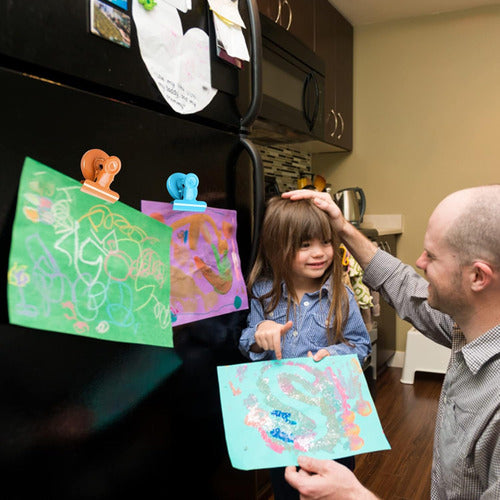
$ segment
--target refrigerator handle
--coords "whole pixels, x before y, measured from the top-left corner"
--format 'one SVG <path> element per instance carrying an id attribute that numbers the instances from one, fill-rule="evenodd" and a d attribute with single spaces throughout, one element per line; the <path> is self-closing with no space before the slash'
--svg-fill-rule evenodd
<path id="1" fill-rule="evenodd" d="M 251 54 L 251 100 L 245 115 L 240 119 L 241 132 L 248 135 L 251 126 L 260 112 L 262 100 L 262 45 L 261 28 L 257 0 L 247 0 L 249 18 Z"/>
<path id="2" fill-rule="evenodd" d="M 253 143 L 244 135 L 240 135 L 240 143 L 250 156 L 253 169 L 253 229 L 251 243 L 250 255 L 247 272 L 248 275 L 255 261 L 259 243 L 259 238 L 264 211 L 265 203 L 263 173 L 263 167 L 261 157 L 259 152 Z"/>

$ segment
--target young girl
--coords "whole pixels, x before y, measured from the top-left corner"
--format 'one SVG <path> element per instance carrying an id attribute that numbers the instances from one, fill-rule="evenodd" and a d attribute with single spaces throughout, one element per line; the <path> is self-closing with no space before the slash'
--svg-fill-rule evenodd
<path id="1" fill-rule="evenodd" d="M 361 364 L 371 349 L 370 339 L 352 291 L 344 283 L 338 236 L 333 229 L 328 215 L 307 199 L 295 201 L 274 196 L 268 203 L 262 227 L 258 255 L 248 279 L 251 302 L 247 325 L 240 338 L 240 350 L 253 361 L 311 356 L 318 362 L 327 355 L 356 354 Z M 276 500 L 298 499 L 299 495 L 284 479 L 284 468 L 270 469 Z M 354 456 L 339 461 L 350 468 L 354 469 Z"/>

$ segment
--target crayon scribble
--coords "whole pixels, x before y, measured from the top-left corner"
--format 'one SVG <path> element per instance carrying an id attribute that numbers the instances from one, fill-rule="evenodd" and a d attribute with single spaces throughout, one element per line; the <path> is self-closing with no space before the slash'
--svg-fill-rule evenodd
<path id="1" fill-rule="evenodd" d="M 48 329 L 93 336 L 100 338 L 164 345 L 170 343 L 165 332 L 172 332 L 169 310 L 169 250 L 162 248 L 169 239 L 169 232 L 155 223 L 157 229 L 166 233 L 166 237 L 148 234 L 145 224 L 137 225 L 137 218 L 143 218 L 141 214 L 121 204 L 107 205 L 100 200 L 81 192 L 79 183 L 27 158 L 21 182 L 11 255 L 11 263 L 8 276 L 9 302 L 13 302 L 10 313 L 17 315 L 17 320 L 23 325 L 23 318 L 33 318 Z M 150 342 L 147 337 L 153 332 L 163 332 L 164 340 Z"/>

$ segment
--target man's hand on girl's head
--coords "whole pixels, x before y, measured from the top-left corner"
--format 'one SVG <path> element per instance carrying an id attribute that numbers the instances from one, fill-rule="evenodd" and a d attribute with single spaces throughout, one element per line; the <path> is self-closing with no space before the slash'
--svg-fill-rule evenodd
<path id="1" fill-rule="evenodd" d="M 302 189 L 300 190 L 295 190 L 282 193 L 282 198 L 286 198 L 295 201 L 303 199 L 312 199 L 315 205 L 329 215 L 332 220 L 334 229 L 339 232 L 343 229 L 345 225 L 349 224 L 344 217 L 340 209 L 328 192 L 320 192 L 307 189 Z"/>

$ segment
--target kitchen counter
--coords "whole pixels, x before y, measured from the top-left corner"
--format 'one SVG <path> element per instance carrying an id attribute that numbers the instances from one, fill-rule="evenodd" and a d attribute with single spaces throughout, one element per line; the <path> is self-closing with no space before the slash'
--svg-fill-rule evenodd
<path id="1" fill-rule="evenodd" d="M 379 236 L 395 234 L 401 234 L 403 231 L 403 214 L 365 214 L 363 218 L 363 223 L 360 225 L 360 229 L 376 229 Z"/>

